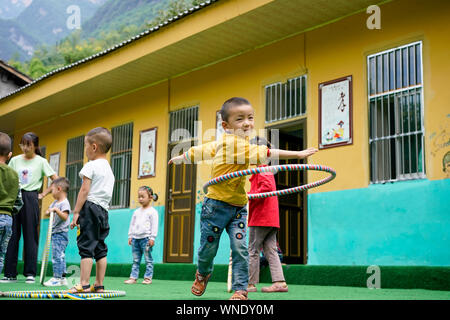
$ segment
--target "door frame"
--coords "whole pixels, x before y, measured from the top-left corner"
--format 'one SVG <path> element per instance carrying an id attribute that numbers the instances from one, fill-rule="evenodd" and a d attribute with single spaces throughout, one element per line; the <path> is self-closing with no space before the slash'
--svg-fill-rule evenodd
<path id="1" fill-rule="evenodd" d="M 185 262 L 169 262 L 167 259 L 169 247 L 169 239 L 167 238 L 169 235 L 169 209 L 170 203 L 169 194 L 170 186 L 169 182 L 170 172 L 170 165 L 167 165 L 166 174 L 166 184 L 165 203 L 164 226 L 163 259 L 163 263 L 187 263 Z M 193 261 L 195 228 L 195 220 L 196 200 L 195 202 L 197 175 L 197 165 L 193 164 L 192 180 L 191 197 L 191 213 L 192 217 L 189 229 L 189 231 L 192 237 L 192 243 L 190 247 L 189 254 L 191 260 L 190 263 Z M 186 143 L 191 142 L 191 145 L 196 145 L 195 139 L 190 141 L 184 141 L 173 143 L 168 144 L 167 153 L 167 163 L 171 158 L 171 151 L 177 144 L 182 143 Z"/>
<path id="2" fill-rule="evenodd" d="M 307 143 L 307 119 L 305 115 L 300 118 L 291 120 L 292 121 L 284 121 L 280 123 L 265 123 L 265 129 L 268 130 L 277 129 L 281 130 L 294 127 L 300 127 L 303 131 L 303 144 L 302 149 L 305 150 Z M 304 208 L 304 212 L 302 222 L 303 222 L 302 235 L 303 250 L 304 254 L 301 258 L 301 263 L 306 265 L 308 261 L 308 200 L 307 202 L 308 194 L 308 190 L 305 190 L 305 197 L 303 206 Z M 305 184 L 308 183 L 307 177 L 308 177 L 306 170 L 303 170 L 303 180 Z M 304 159 L 305 163 L 307 163 L 307 159 Z"/>

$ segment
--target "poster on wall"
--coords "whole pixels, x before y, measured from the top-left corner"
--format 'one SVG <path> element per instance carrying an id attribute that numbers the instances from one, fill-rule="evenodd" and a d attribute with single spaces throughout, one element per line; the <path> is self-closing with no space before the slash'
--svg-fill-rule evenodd
<path id="1" fill-rule="evenodd" d="M 140 140 L 139 159 L 139 163 L 138 178 L 155 177 L 156 148 L 157 127 L 141 131 L 140 132 Z"/>
<path id="2" fill-rule="evenodd" d="M 319 84 L 319 149 L 327 148 L 352 144 L 352 76 L 347 76 L 332 81 L 324 82 Z"/>
<path id="3" fill-rule="evenodd" d="M 220 111 L 217 111 L 216 114 L 216 133 L 215 138 L 216 136 L 216 141 L 220 139 L 222 135 L 225 131 L 222 126 L 222 117 Z"/>
<path id="4" fill-rule="evenodd" d="M 49 164 L 50 166 L 59 177 L 59 171 L 60 159 L 61 153 L 59 152 L 51 154 L 50 153 L 49 160 Z M 51 177 L 47 179 L 48 183 L 48 187 L 51 185 L 52 181 Z"/>

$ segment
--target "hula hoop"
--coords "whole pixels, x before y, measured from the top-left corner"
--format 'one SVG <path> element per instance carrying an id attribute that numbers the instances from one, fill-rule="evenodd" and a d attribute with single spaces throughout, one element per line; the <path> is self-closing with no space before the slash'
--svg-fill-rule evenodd
<path id="1" fill-rule="evenodd" d="M 40 280 L 41 285 L 43 285 L 45 280 L 46 273 L 48 265 L 49 256 L 50 252 L 50 248 L 52 231 L 53 222 L 54 216 L 54 211 L 50 212 L 49 222 L 47 234 L 46 241 L 43 252 L 42 257 L 41 267 Z"/>
<path id="2" fill-rule="evenodd" d="M 210 180 L 202 187 L 206 195 L 208 186 L 217 184 L 224 181 L 239 177 L 261 173 L 268 172 L 276 173 L 282 171 L 314 170 L 330 173 L 328 177 L 308 184 L 291 188 L 262 193 L 252 194 L 248 194 L 248 199 L 258 199 L 276 196 L 282 196 L 302 191 L 316 187 L 326 183 L 334 179 L 336 176 L 335 170 L 327 166 L 310 164 L 290 164 L 286 165 L 279 165 L 263 167 L 252 168 L 244 170 L 228 173 Z"/>
<path id="3" fill-rule="evenodd" d="M 86 300 L 102 298 L 106 298 L 121 297 L 126 295 L 126 291 L 106 290 L 100 293 L 86 293 L 82 292 L 78 293 L 71 293 L 67 290 L 32 290 L 30 291 L 17 291 L 1 292 L 0 296 L 6 297 L 17 298 L 27 298 L 40 299 L 44 298 L 51 299 L 62 299 L 66 298 L 74 300 Z"/>

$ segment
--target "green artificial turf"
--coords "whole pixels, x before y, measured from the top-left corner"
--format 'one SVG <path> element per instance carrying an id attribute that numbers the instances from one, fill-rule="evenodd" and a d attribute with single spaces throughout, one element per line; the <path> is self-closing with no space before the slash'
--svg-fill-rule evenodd
<path id="1" fill-rule="evenodd" d="M 291 284 L 313 286 L 338 286 L 367 288 L 367 281 L 373 272 L 368 272 L 368 266 L 344 266 L 322 265 L 283 265 L 283 272 L 287 282 Z M 450 291 L 450 267 L 446 266 L 379 266 L 381 287 L 385 289 L 424 289 L 446 291 Z M 163 280 L 191 281 L 195 275 L 196 265 L 179 263 L 156 263 L 154 267 L 154 279 Z M 119 264 L 109 263 L 106 272 L 107 277 L 128 277 L 131 270 L 131 264 Z M 228 265 L 214 265 L 214 270 L 210 282 L 227 282 Z M 271 282 L 270 270 L 266 267 L 261 269 L 259 281 L 267 283 Z M 47 269 L 47 277 L 52 276 L 52 267 L 50 262 Z M 18 272 L 22 275 L 23 262 L 19 261 L 18 266 Z M 145 266 L 142 262 L 140 270 L 141 276 L 145 271 Z M 70 266 L 79 267 L 78 263 L 67 263 L 68 269 Z M 95 263 L 91 273 L 95 275 Z M 40 270 L 40 262 L 37 269 Z"/>
<path id="2" fill-rule="evenodd" d="M 301 285 L 289 284 L 289 293 L 263 293 L 261 292 L 249 293 L 250 300 L 450 300 L 450 291 L 431 290 L 421 289 L 389 289 L 385 288 L 377 289 L 369 289 L 361 287 Z M 136 284 L 130 285 L 124 284 L 125 277 L 107 277 L 104 284 L 106 290 L 122 290 L 126 291 L 126 296 L 117 298 L 108 298 L 108 300 L 224 300 L 228 300 L 232 294 L 226 291 L 226 282 L 209 282 L 207 289 L 204 295 L 200 297 L 196 297 L 189 292 L 192 284 L 192 280 L 170 280 L 154 279 L 152 285 L 144 285 L 140 283 L 142 279 Z M 39 284 L 37 279 L 37 283 L 33 284 L 26 284 L 24 276 L 19 276 L 17 283 L 8 284 L 0 283 L 0 291 L 41 290 L 62 290 L 67 287 L 45 287 Z M 264 283 L 258 285 L 258 289 L 269 284 Z M 1 300 L 9 300 L 12 298 L 2 297 Z M 92 276 L 91 283 L 95 280 Z"/>

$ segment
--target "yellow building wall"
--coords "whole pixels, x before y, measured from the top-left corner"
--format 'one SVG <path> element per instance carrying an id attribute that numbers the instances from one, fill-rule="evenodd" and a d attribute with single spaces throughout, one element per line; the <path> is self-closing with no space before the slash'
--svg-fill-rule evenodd
<path id="1" fill-rule="evenodd" d="M 450 27 L 447 22 L 450 3 L 446 1 L 435 1 L 439 6 L 429 6 L 425 1 L 395 1 L 381 6 L 381 30 L 369 30 L 366 26 L 367 13 L 360 13 L 329 25 L 281 41 L 159 84 L 124 95 L 27 130 L 36 132 L 40 136 L 41 145 L 47 146 L 47 155 L 61 151 L 60 176 L 65 174 L 66 145 L 68 139 L 87 133 L 92 127 L 103 126 L 108 128 L 130 122 L 134 123 L 131 190 L 131 207 L 134 207 L 138 187 L 144 184 L 151 186 L 160 196 L 157 205 L 165 205 L 168 133 L 168 112 L 190 106 L 199 105 L 199 118 L 202 122 L 201 137 L 205 131 L 215 127 L 215 114 L 225 100 L 233 96 L 243 96 L 253 104 L 256 114 L 256 129 L 264 128 L 264 85 L 307 74 L 307 146 L 318 147 L 318 84 L 348 75 L 353 75 L 353 144 L 320 151 L 309 159 L 308 163 L 323 164 L 335 169 L 338 177 L 332 182 L 308 192 L 312 193 L 368 187 L 370 178 L 366 57 L 371 54 L 419 40 L 423 41 L 423 55 L 425 115 L 425 157 L 427 178 L 433 180 L 446 178 L 442 168 L 442 158 L 447 150 L 444 139 L 450 135 L 450 112 L 448 106 L 450 99 L 446 76 L 450 73 L 448 33 L 450 35 Z M 157 126 L 156 177 L 137 180 L 139 131 Z M 202 185 L 209 179 L 209 166 L 203 164 L 198 166 L 197 189 L 201 190 Z M 308 173 L 309 181 L 317 180 L 323 173 Z M 19 152 L 17 145 L 24 130 L 16 133 L 15 153 Z M 43 206 L 48 206 L 51 200 L 49 195 L 44 201 Z"/>

